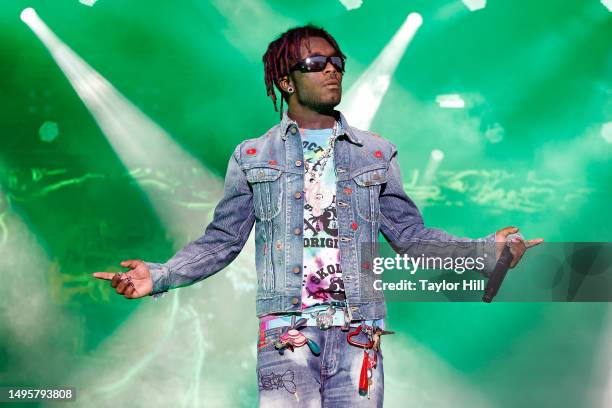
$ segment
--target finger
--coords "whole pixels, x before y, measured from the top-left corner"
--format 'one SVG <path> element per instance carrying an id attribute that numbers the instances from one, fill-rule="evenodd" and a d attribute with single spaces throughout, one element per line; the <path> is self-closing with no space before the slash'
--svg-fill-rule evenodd
<path id="1" fill-rule="evenodd" d="M 134 293 L 135 293 L 135 287 L 133 286 L 133 282 L 131 285 L 128 283 L 127 287 L 123 293 L 126 298 L 132 298 Z"/>
<path id="2" fill-rule="evenodd" d="M 514 237 L 511 241 L 511 244 L 516 248 L 520 249 L 524 251 L 527 248 L 525 242 L 522 238 L 518 237 Z"/>
<path id="3" fill-rule="evenodd" d="M 500 236 L 500 238 L 504 238 L 503 239 L 510 234 L 515 233 L 519 231 L 519 227 L 509 226 L 504 228 L 503 228 L 497 232 Z"/>
<path id="4" fill-rule="evenodd" d="M 527 249 L 522 239 L 515 238 L 510 245 L 511 252 L 513 256 L 510 264 L 510 268 L 514 268 L 519 262 L 525 253 Z"/>
<path id="5" fill-rule="evenodd" d="M 126 279 L 122 279 L 116 288 L 116 292 L 119 294 L 124 294 L 125 289 L 128 287 L 128 280 Z"/>
<path id="6" fill-rule="evenodd" d="M 130 295 L 132 299 L 133 298 L 137 298 L 142 297 L 141 292 L 137 290 L 135 286 L 133 286 L 132 289 L 133 289 Z"/>
<path id="7" fill-rule="evenodd" d="M 513 268 L 518 264 L 522 257 L 524 253 L 525 252 L 518 252 L 514 257 L 511 263 L 510 268 Z"/>
<path id="8" fill-rule="evenodd" d="M 107 280 L 111 280 L 115 274 L 116 273 L 106 272 L 94 272 L 93 275 L 93 277 L 100 279 Z"/>
<path id="9" fill-rule="evenodd" d="M 543 238 L 536 238 L 538 239 L 534 239 L 525 241 L 525 244 L 527 248 L 529 248 L 540 244 L 545 241 L 544 240 Z"/>
<path id="10" fill-rule="evenodd" d="M 111 282 L 111 286 L 114 288 L 116 288 L 122 279 L 122 278 L 124 274 L 122 273 L 115 273 L 113 277 Z"/>
<path id="11" fill-rule="evenodd" d="M 144 262 L 140 260 L 125 260 L 120 263 L 121 266 L 133 269 L 137 267 Z"/>

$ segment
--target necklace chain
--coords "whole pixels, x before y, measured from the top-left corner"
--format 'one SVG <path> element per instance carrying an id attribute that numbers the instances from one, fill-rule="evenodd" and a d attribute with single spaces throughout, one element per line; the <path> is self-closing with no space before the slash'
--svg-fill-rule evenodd
<path id="1" fill-rule="evenodd" d="M 333 151 L 338 130 L 338 122 L 336 121 L 334 125 L 332 130 L 332 134 L 329 140 L 327 147 L 317 162 L 319 163 L 319 169 L 317 172 L 314 168 L 316 165 L 316 163 L 311 166 L 307 161 L 304 161 L 305 171 L 308 175 L 309 174 L 311 179 L 315 179 L 317 175 L 320 176 L 322 175 L 327 162 L 331 155 Z"/>

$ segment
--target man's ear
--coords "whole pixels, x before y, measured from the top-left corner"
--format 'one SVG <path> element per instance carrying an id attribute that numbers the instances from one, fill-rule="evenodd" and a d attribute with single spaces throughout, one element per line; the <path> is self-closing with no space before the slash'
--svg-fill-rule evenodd
<path id="1" fill-rule="evenodd" d="M 294 91 L 295 90 L 295 86 L 294 86 L 293 82 L 289 76 L 283 76 L 278 80 L 278 84 L 281 89 L 282 89 L 284 93 L 291 93 L 287 90 L 292 87 Z"/>

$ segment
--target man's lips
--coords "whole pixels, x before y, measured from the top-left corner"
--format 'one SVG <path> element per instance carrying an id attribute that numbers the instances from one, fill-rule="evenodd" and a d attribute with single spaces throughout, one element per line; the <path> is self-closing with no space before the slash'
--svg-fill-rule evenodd
<path id="1" fill-rule="evenodd" d="M 333 81 L 326 81 L 323 85 L 324 87 L 335 88 L 339 88 L 340 86 L 340 82 L 335 80 Z"/>

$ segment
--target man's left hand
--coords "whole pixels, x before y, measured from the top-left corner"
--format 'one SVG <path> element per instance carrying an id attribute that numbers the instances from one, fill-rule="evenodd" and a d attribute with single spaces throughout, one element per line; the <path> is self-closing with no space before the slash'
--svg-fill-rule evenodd
<path id="1" fill-rule="evenodd" d="M 514 268 L 518 263 L 527 249 L 540 244 L 545 240 L 543 238 L 539 238 L 528 240 L 523 240 L 518 237 L 516 237 L 511 240 L 509 245 L 511 254 L 513 255 L 513 259 L 510 265 L 510 268 Z M 496 247 L 496 260 L 498 260 L 506 243 L 506 238 L 508 235 L 518 233 L 519 228 L 510 226 L 500 230 L 495 233 Z"/>

